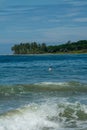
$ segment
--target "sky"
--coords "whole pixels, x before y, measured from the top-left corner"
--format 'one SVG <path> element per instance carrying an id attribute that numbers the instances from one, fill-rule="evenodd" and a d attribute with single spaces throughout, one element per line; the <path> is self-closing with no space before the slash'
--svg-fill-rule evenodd
<path id="1" fill-rule="evenodd" d="M 15 44 L 20 44 L 21 42 L 25 43 L 26 42 L 31 42 L 35 41 L 39 43 L 43 43 L 44 41 L 47 45 L 52 44 L 50 45 L 57 44 L 62 44 L 70 40 L 70 41 L 87 40 L 87 0 L 0 0 L 0 54 L 11 54 L 11 47 Z"/>

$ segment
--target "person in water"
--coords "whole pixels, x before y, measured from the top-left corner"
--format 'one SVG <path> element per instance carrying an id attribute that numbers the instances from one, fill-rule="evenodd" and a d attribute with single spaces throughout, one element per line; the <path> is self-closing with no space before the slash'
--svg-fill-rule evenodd
<path id="1" fill-rule="evenodd" d="M 52 67 L 50 66 L 48 70 L 51 71 L 52 71 Z"/>

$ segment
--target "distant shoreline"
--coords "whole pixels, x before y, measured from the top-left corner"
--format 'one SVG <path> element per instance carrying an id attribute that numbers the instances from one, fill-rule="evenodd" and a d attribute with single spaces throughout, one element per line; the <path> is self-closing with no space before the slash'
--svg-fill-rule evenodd
<path id="1" fill-rule="evenodd" d="M 50 53 L 38 54 L 0 54 L 0 56 L 26 56 L 39 55 L 71 55 L 69 54 L 73 55 L 71 54 L 76 55 L 83 54 L 87 54 L 87 51 L 86 53 L 78 52 L 69 52 L 67 53 Z"/>
<path id="2" fill-rule="evenodd" d="M 46 54 L 87 54 L 87 40 L 79 40 L 81 41 L 74 42 L 68 41 L 67 43 L 59 45 L 51 45 L 49 46 L 45 44 L 47 43 L 44 43 L 40 44 L 36 42 L 26 43 L 15 44 L 11 49 L 14 55 L 24 55 L 39 54 L 43 54 L 41 55 Z"/>

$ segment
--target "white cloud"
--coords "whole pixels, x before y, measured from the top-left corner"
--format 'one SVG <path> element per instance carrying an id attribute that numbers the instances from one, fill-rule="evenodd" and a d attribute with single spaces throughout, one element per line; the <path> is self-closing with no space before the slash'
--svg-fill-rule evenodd
<path id="1" fill-rule="evenodd" d="M 70 12 L 65 16 L 69 17 L 73 17 L 78 15 L 80 13 L 76 12 L 73 12 L 73 10 L 70 14 Z"/>
<path id="2" fill-rule="evenodd" d="M 87 18 L 78 18 L 74 19 L 74 21 L 79 22 L 87 22 Z"/>
<path id="3" fill-rule="evenodd" d="M 87 5 L 87 1 L 85 0 L 64 0 L 64 1 L 69 3 L 70 4 L 74 5 L 75 6 L 82 6 Z"/>

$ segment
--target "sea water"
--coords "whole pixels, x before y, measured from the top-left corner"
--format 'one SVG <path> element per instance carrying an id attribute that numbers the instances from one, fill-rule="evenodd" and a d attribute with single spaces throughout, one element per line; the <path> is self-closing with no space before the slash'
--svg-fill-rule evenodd
<path id="1" fill-rule="evenodd" d="M 87 54 L 81 54 L 75 55 L 69 54 L 71 55 L 27 55 L 21 56 L 23 55 L 15 56 L 0 56 L 0 130 L 87 130 Z"/>

